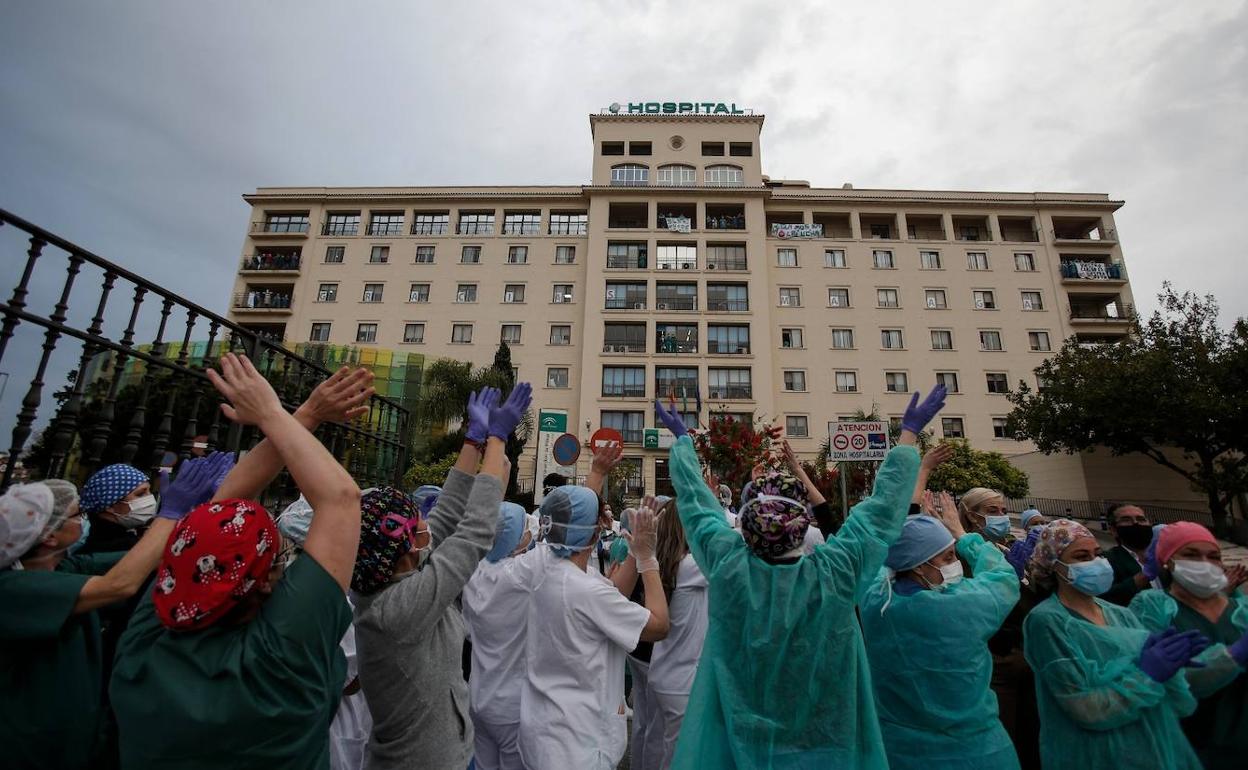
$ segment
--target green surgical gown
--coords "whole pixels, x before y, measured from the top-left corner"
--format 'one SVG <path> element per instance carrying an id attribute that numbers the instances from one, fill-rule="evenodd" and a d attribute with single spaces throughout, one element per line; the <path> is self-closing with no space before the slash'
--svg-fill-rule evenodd
<path id="1" fill-rule="evenodd" d="M 891 592 L 885 571 L 868 589 L 860 602 L 861 617 L 883 735 L 891 770 L 1006 770 L 1020 767 L 1014 747 L 999 718 L 997 699 L 990 686 L 994 664 L 987 644 L 1020 598 L 1018 576 L 1000 552 L 977 534 L 966 534 L 956 542 L 958 554 L 972 565 L 974 575 L 943 589 L 924 590 L 905 596 Z"/>
<path id="2" fill-rule="evenodd" d="M 1174 626 L 1182 631 L 1197 630 L 1215 642 L 1196 658 L 1206 666 L 1184 670 L 1193 694 L 1200 699 L 1196 712 L 1182 721 L 1182 727 L 1207 770 L 1237 770 L 1248 764 L 1248 676 L 1230 655 L 1226 647 L 1248 632 L 1248 598 L 1241 591 L 1234 594 L 1216 625 L 1187 606 L 1182 606 L 1165 591 L 1150 589 L 1136 594 L 1129 607 L 1150 631 Z"/>
<path id="3" fill-rule="evenodd" d="M 726 520 L 720 502 L 706 486 L 691 439 L 682 436 L 670 450 L 671 473 L 690 550 L 708 582 L 709 616 L 704 646 L 671 767 L 679 769 L 784 768 L 858 768 L 883 770 L 888 767 L 873 699 L 870 672 L 855 612 L 855 596 L 880 570 L 890 544 L 899 536 L 917 476 L 920 456 L 912 446 L 893 448 L 879 470 L 872 496 L 856 506 L 837 536 L 792 564 L 770 564 L 755 555 Z"/>
<path id="4" fill-rule="evenodd" d="M 1034 608 L 1024 622 L 1024 653 L 1035 674 L 1041 726 L 1039 739 L 1044 770 L 1088 770 L 1092 768 L 1128 768 L 1132 770 L 1201 770 L 1200 762 L 1182 731 L 1178 720 L 1194 711 L 1197 704 L 1182 673 L 1161 684 L 1146 675 L 1138 665 L 1141 649 L 1149 633 L 1132 612 L 1125 608 L 1097 599 L 1108 625 L 1100 627 L 1073 613 L 1053 595 Z"/>

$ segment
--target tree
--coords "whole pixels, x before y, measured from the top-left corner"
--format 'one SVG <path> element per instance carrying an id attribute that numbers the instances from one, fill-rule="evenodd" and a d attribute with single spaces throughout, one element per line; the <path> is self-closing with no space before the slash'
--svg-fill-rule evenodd
<path id="1" fill-rule="evenodd" d="M 1034 372 L 1044 386 L 1033 392 L 1025 383 L 1008 396 L 1014 407 L 1007 426 L 1016 438 L 1032 440 L 1041 451 L 1074 453 L 1104 447 L 1116 456 L 1137 452 L 1186 479 L 1193 489 L 1205 495 L 1218 534 L 1228 534 L 1230 502 L 1236 496 L 1248 492 L 1248 334 L 1248 322 L 1240 317 L 1227 332 L 1218 327 L 1218 306 L 1212 295 L 1177 294 L 1167 282 L 1159 296 L 1161 307 L 1145 324 L 1133 318 L 1131 334 L 1119 343 L 1083 346 L 1073 338 Z"/>
<path id="2" fill-rule="evenodd" d="M 403 482 L 406 489 L 413 490 L 422 485 L 430 485 L 443 486 L 450 470 L 457 460 L 458 454 L 452 453 L 432 462 L 424 463 L 418 462 L 411 465 L 403 477 Z"/>
<path id="3" fill-rule="evenodd" d="M 1024 498 L 1029 492 L 1029 479 L 1026 473 L 1010 464 L 1002 453 L 976 450 L 965 440 L 953 439 L 942 442 L 953 447 L 953 456 L 932 471 L 928 479 L 927 488 L 934 491 L 947 491 L 958 497 L 974 487 L 983 487 L 999 491 L 1008 499 Z"/>
<path id="4" fill-rule="evenodd" d="M 734 490 L 740 490 L 749 480 L 753 466 L 759 463 L 774 464 L 770 455 L 771 438 L 764 424 L 733 419 L 723 415 L 711 414 L 707 430 L 693 433 L 693 440 L 699 456 L 720 480 Z"/>

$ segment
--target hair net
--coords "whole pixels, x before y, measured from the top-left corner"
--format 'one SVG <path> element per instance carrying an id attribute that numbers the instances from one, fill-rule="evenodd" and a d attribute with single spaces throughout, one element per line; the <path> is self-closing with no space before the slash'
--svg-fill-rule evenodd
<path id="1" fill-rule="evenodd" d="M 434 485 L 422 485 L 411 493 L 411 498 L 415 505 L 421 516 L 427 516 L 435 505 L 442 491 L 441 487 Z"/>
<path id="2" fill-rule="evenodd" d="M 1026 530 L 1029 526 L 1029 522 L 1036 517 L 1044 515 L 1039 510 L 1030 507 L 1023 511 L 1020 516 L 1021 526 Z"/>
<path id="3" fill-rule="evenodd" d="M 363 594 L 370 594 L 387 585 L 393 575 L 396 562 L 413 548 L 406 533 L 400 530 L 398 538 L 383 532 L 386 517 L 392 513 L 405 522 L 420 518 L 416 503 L 407 495 L 392 487 L 383 487 L 361 496 L 361 528 L 359 548 L 351 580 L 352 589 Z M 384 528 L 394 531 L 392 523 Z"/>
<path id="4" fill-rule="evenodd" d="M 886 566 L 896 572 L 900 572 L 912 569 L 934 558 L 954 543 L 954 538 L 945 525 L 935 518 L 925 515 L 911 516 L 904 522 L 900 537 L 889 549 L 885 562 Z"/>
<path id="5" fill-rule="evenodd" d="M 1194 542 L 1202 542 L 1221 547 L 1217 541 L 1206 527 L 1193 522 L 1183 521 L 1167 525 L 1158 537 L 1156 551 L 1156 557 L 1159 565 L 1164 565 L 1181 547 Z"/>
<path id="6" fill-rule="evenodd" d="M 44 533 L 54 532 L 62 526 L 69 516 L 74 504 L 80 500 L 77 488 L 73 483 L 63 479 L 45 479 L 42 483 L 46 485 L 52 493 L 54 500 L 51 517 L 44 528 Z"/>
<path id="7" fill-rule="evenodd" d="M 54 504 L 54 493 L 43 483 L 13 484 L 0 499 L 0 569 L 7 569 L 32 547 L 39 539 L 52 515 Z"/>
<path id="8" fill-rule="evenodd" d="M 514 503 L 504 501 L 500 503 L 499 518 L 493 546 L 485 558 L 492 563 L 498 562 L 513 552 L 521 541 L 526 524 L 525 519 L 526 513 L 522 507 Z"/>
<path id="9" fill-rule="evenodd" d="M 544 498 L 539 512 L 547 529 L 546 541 L 558 556 L 567 558 L 590 543 L 597 529 L 599 502 L 597 495 L 591 490 L 585 487 L 570 485 L 556 488 Z"/>
<path id="10" fill-rule="evenodd" d="M 807 496 L 804 484 L 794 476 L 786 473 L 771 471 L 746 488 L 751 497 L 744 501 L 739 517 L 742 532 L 746 542 L 756 554 L 771 557 L 778 557 L 795 549 L 803 543 L 811 518 L 806 502 Z"/>
<path id="11" fill-rule="evenodd" d="M 637 509 L 633 507 L 623 509 L 619 522 L 619 526 L 621 530 L 631 531 L 631 527 L 632 517 L 636 514 Z"/>
<path id="12" fill-rule="evenodd" d="M 277 526 L 280 533 L 287 538 L 302 546 L 306 540 L 314 512 L 306 498 L 301 494 L 296 500 L 286 507 L 277 519 Z"/>
<path id="13" fill-rule="evenodd" d="M 1061 553 L 1075 540 L 1083 537 L 1092 538 L 1092 533 L 1082 524 L 1064 518 L 1055 520 L 1045 526 L 1040 535 L 1027 566 L 1029 578 L 1045 586 L 1050 586 L 1055 564 L 1059 561 Z"/>
<path id="14" fill-rule="evenodd" d="M 83 487 L 79 506 L 83 512 L 90 514 L 98 513 L 122 500 L 140 485 L 149 481 L 148 476 L 135 467 L 125 464 L 114 464 L 102 468 L 91 476 Z"/>

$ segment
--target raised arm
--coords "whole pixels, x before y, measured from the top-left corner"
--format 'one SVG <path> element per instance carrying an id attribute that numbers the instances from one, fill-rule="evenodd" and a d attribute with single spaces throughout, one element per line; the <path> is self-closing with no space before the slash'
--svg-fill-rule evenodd
<path id="1" fill-rule="evenodd" d="M 638 511 L 633 524 L 634 531 L 630 537 L 630 560 L 634 559 L 643 582 L 645 605 L 650 615 L 640 635 L 640 641 L 654 642 L 662 640 L 669 634 L 670 626 L 668 607 L 660 576 L 659 567 L 655 552 L 656 540 L 656 518 L 653 509 L 642 506 Z"/>
<path id="2" fill-rule="evenodd" d="M 465 433 L 465 439 L 455 464 L 449 472 L 435 506 L 429 513 L 427 521 L 432 544 L 435 548 L 455 531 L 464 516 L 472 486 L 486 447 L 490 412 L 497 404 L 501 393 L 497 388 L 485 387 L 470 395 L 467 410 L 468 424 Z"/>
<path id="3" fill-rule="evenodd" d="M 931 449 L 923 455 L 911 500 L 912 505 L 917 504 L 922 505 L 929 475 L 937 466 L 950 459 L 954 453 L 951 445 L 942 443 Z"/>
<path id="4" fill-rule="evenodd" d="M 271 385 L 258 373 L 246 357 L 227 354 L 220 360 L 221 374 L 210 370 L 208 376 L 214 385 L 231 404 L 222 404 L 223 412 L 234 422 L 258 426 L 278 454 L 280 462 L 288 467 L 298 487 L 315 512 L 304 546 L 305 555 L 310 556 L 345 589 L 349 583 L 358 548 L 360 520 L 360 491 L 348 473 L 314 436 L 293 416 L 285 412 Z"/>
<path id="5" fill-rule="evenodd" d="M 790 471 L 806 488 L 808 502 L 813 507 L 825 503 L 826 499 L 813 483 L 786 439 L 781 444 L 783 458 Z"/>
<path id="6" fill-rule="evenodd" d="M 590 472 L 587 476 L 584 486 L 602 497 L 604 484 L 607 480 L 610 472 L 619 462 L 623 453 L 622 445 L 600 447 L 593 455 Z"/>

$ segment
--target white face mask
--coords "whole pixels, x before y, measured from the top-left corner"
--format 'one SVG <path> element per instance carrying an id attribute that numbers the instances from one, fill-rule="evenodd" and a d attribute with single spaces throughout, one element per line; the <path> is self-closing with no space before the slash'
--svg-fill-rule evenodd
<path id="1" fill-rule="evenodd" d="M 1200 598 L 1208 598 L 1225 589 L 1228 585 L 1228 581 L 1222 568 L 1214 563 L 1202 561 L 1176 560 L 1172 572 L 1172 576 L 1176 582 L 1189 592 Z"/>
<path id="2" fill-rule="evenodd" d="M 964 575 L 963 565 L 960 560 L 956 560 L 948 564 L 938 567 L 942 577 L 942 585 L 946 586 L 950 586 L 959 582 L 963 579 Z"/>
<path id="3" fill-rule="evenodd" d="M 117 523 L 128 529 L 138 528 L 148 523 L 155 515 L 157 511 L 157 502 L 155 496 L 150 493 L 125 503 L 128 508 L 128 513 L 117 516 Z"/>

